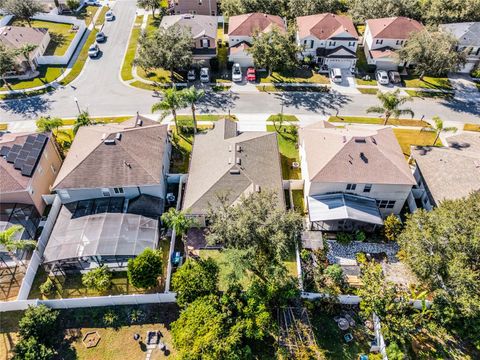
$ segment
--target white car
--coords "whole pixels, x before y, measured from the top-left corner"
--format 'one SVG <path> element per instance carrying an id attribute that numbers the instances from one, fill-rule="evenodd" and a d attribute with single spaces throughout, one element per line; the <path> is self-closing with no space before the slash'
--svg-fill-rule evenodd
<path id="1" fill-rule="evenodd" d="M 209 68 L 203 67 L 200 71 L 200 81 L 203 83 L 209 83 L 210 81 L 210 79 Z"/>
<path id="2" fill-rule="evenodd" d="M 115 16 L 111 10 L 109 10 L 105 15 L 105 20 L 108 21 L 113 21 L 115 18 Z"/>
<path id="3" fill-rule="evenodd" d="M 95 58 L 99 56 L 100 52 L 100 50 L 97 44 L 93 44 L 89 47 L 88 52 L 88 54 L 90 58 Z"/>
<path id="4" fill-rule="evenodd" d="M 241 67 L 239 63 L 235 63 L 232 68 L 232 81 L 235 82 L 240 82 L 244 79 L 243 78 Z"/>
<path id="5" fill-rule="evenodd" d="M 331 70 L 330 68 L 329 74 L 331 81 L 335 83 L 341 83 L 342 81 L 342 76 L 341 69 L 339 68 L 332 68 Z"/>
<path id="6" fill-rule="evenodd" d="M 376 73 L 376 78 L 378 83 L 382 85 L 387 85 L 389 84 L 389 80 L 387 72 L 382 70 L 378 70 Z"/>
<path id="7" fill-rule="evenodd" d="M 84 3 L 84 5 L 89 6 L 100 6 L 99 0 L 85 0 Z"/>

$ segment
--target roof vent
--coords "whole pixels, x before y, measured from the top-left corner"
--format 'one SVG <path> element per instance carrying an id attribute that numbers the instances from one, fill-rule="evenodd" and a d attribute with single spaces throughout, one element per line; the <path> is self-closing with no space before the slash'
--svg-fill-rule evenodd
<path id="1" fill-rule="evenodd" d="M 235 168 L 236 169 L 231 169 L 230 172 L 230 174 L 234 175 L 238 175 L 240 174 L 240 170 Z"/>
<path id="2" fill-rule="evenodd" d="M 117 133 L 115 139 L 117 140 L 121 140 L 122 136 L 122 133 Z"/>
<path id="3" fill-rule="evenodd" d="M 241 152 L 242 150 L 242 149 L 241 145 L 236 144 L 238 145 L 236 145 L 236 150 L 237 152 Z"/>
<path id="4" fill-rule="evenodd" d="M 366 139 L 364 138 L 355 138 L 355 142 L 358 143 L 366 143 Z"/>
<path id="5" fill-rule="evenodd" d="M 346 139 L 347 140 L 345 135 L 344 137 L 343 135 L 343 143 L 346 143 Z"/>
<path id="6" fill-rule="evenodd" d="M 139 119 L 137 119 L 136 124 L 136 126 L 142 126 L 143 124 L 143 120 Z"/>
<path id="7" fill-rule="evenodd" d="M 261 190 L 261 189 L 260 185 L 255 185 L 255 192 L 259 193 Z"/>
<path id="8" fill-rule="evenodd" d="M 230 153 L 232 150 L 232 145 L 229 145 L 228 149 Z"/>
<path id="9" fill-rule="evenodd" d="M 131 164 L 129 162 L 125 161 L 124 160 L 124 165 L 128 167 L 129 168 L 131 168 Z"/>
<path id="10" fill-rule="evenodd" d="M 241 158 L 236 158 L 236 164 L 241 165 Z"/>
<path id="11" fill-rule="evenodd" d="M 364 153 L 362 151 L 360 154 L 360 158 L 366 163 L 368 163 L 368 159 Z"/>
<path id="12" fill-rule="evenodd" d="M 377 143 L 375 138 L 373 137 L 371 137 L 372 143 L 376 145 Z"/>
<path id="13" fill-rule="evenodd" d="M 105 139 L 107 135 L 106 133 L 103 133 L 101 139 L 102 141 L 105 140 Z"/>
<path id="14" fill-rule="evenodd" d="M 115 140 L 113 139 L 106 139 L 104 142 L 104 144 L 109 145 L 113 145 L 115 144 Z"/>
<path id="15" fill-rule="evenodd" d="M 229 158 L 228 160 L 228 164 L 232 164 L 232 158 Z"/>

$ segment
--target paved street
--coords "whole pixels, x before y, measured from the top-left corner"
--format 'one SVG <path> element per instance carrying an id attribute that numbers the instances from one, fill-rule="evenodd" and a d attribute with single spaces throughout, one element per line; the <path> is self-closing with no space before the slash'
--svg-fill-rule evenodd
<path id="1" fill-rule="evenodd" d="M 0 122 L 27 121 L 34 120 L 43 114 L 62 117 L 73 117 L 78 113 L 74 98 L 76 97 L 82 110 L 87 110 L 93 116 L 105 116 L 141 113 L 150 113 L 151 105 L 159 99 L 152 96 L 152 92 L 133 88 L 121 82 L 119 73 L 130 32 L 136 13 L 136 0 L 116 0 L 113 10 L 116 15 L 115 21 L 106 23 L 104 29 L 108 39 L 106 43 L 101 45 L 102 54 L 100 58 L 88 61 L 81 75 L 73 83 L 50 94 L 22 100 L 13 100 L 0 102 Z M 375 96 L 358 94 L 322 93 L 298 93 L 290 92 L 269 94 L 265 93 L 239 91 L 230 93 L 209 93 L 199 107 L 201 113 L 225 113 L 229 112 L 240 114 L 279 113 L 283 107 L 284 113 L 296 114 L 325 115 L 338 113 L 345 115 L 366 115 L 365 110 L 370 106 L 378 104 Z M 480 123 L 480 93 L 471 96 L 448 100 L 417 99 L 406 105 L 413 109 L 417 118 L 423 115 L 428 118 L 439 114 L 444 120 L 461 122 Z M 189 113 L 188 108 L 180 112 Z"/>

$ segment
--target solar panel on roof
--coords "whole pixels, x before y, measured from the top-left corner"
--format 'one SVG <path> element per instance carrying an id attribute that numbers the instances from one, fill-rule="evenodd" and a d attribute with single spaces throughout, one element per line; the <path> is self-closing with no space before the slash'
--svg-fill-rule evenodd
<path id="1" fill-rule="evenodd" d="M 29 165 L 34 166 L 36 162 L 36 157 L 32 156 L 28 156 L 25 162 L 25 165 Z"/>
<path id="2" fill-rule="evenodd" d="M 31 177 L 33 173 L 34 167 L 35 166 L 29 165 L 24 164 L 24 165 L 21 170 L 21 174 L 28 177 Z"/>
<path id="3" fill-rule="evenodd" d="M 0 156 L 7 156 L 10 150 L 10 147 L 6 146 L 2 146 L 0 150 Z"/>
<path id="4" fill-rule="evenodd" d="M 17 156 L 17 160 L 18 158 L 23 159 L 26 159 L 28 156 L 30 152 L 26 150 L 22 149 L 19 153 L 18 157 Z"/>
<path id="5" fill-rule="evenodd" d="M 33 147 L 33 143 L 25 143 L 23 146 L 23 150 L 30 151 L 31 151 Z"/>
<path id="6" fill-rule="evenodd" d="M 25 159 L 22 159 L 17 157 L 17 158 L 14 163 L 14 168 L 18 170 L 22 169 L 23 166 L 25 162 Z"/>
<path id="7" fill-rule="evenodd" d="M 11 150 L 10 151 L 7 156 L 6 158 L 7 162 L 11 163 L 15 163 L 14 162 L 16 159 L 19 153 L 17 152 L 15 152 Z"/>
<path id="8" fill-rule="evenodd" d="M 36 138 L 36 136 L 34 135 L 29 135 L 27 138 L 25 143 L 32 144 L 35 142 Z"/>
<path id="9" fill-rule="evenodd" d="M 41 133 L 36 135 L 29 135 L 23 145 L 15 144 L 11 148 L 4 146 L 2 147 L 1 152 L 2 156 L 6 156 L 7 162 L 14 164 L 14 168 L 21 171 L 22 175 L 31 177 L 34 172 L 43 150 L 49 138 Z"/>

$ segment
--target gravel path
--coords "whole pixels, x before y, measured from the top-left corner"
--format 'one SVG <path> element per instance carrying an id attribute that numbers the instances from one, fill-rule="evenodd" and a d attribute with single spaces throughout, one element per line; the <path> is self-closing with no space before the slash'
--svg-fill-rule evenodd
<path id="1" fill-rule="evenodd" d="M 399 260 L 395 258 L 400 246 L 396 243 L 368 243 L 356 241 L 351 242 L 349 245 L 343 245 L 333 240 L 327 240 L 329 247 L 327 257 L 330 263 L 338 263 L 342 259 L 355 260 L 355 253 L 361 252 L 373 254 L 380 253 L 384 253 L 387 255 L 389 263 L 394 263 Z"/>

